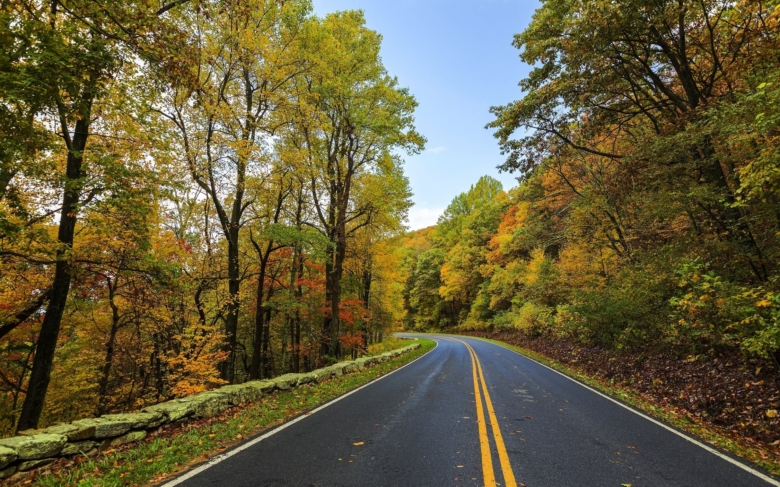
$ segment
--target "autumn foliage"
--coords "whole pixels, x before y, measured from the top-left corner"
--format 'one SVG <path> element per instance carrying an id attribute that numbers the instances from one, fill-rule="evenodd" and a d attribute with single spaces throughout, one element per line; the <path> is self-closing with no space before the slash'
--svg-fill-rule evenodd
<path id="1" fill-rule="evenodd" d="M 778 258 L 780 254 L 777 181 L 778 76 L 778 10 L 769 2 L 575 2 L 549 0 L 535 14 L 532 24 L 514 39 L 523 59 L 536 67 L 521 83 L 526 95 L 516 102 L 492 109 L 496 118 L 490 125 L 508 158 L 502 169 L 517 173 L 520 185 L 507 191 L 487 176 L 453 200 L 434 229 L 425 229 L 407 243 L 406 323 L 409 328 L 502 327 L 519 328 L 530 335 L 559 337 L 621 350 L 649 347 L 688 353 L 706 353 L 726 347 L 738 349 L 747 356 L 778 361 L 780 350 Z M 424 239 L 428 245 L 413 244 L 414 239 Z"/>
<path id="2" fill-rule="evenodd" d="M 385 69 L 380 59 L 381 36 L 367 28 L 362 13 L 354 10 L 316 17 L 309 1 L 175 2 L 162 9 L 149 2 L 75 2 L 4 2 L 0 8 L 0 305 L 0 434 L 110 412 L 125 411 L 229 383 L 312 369 L 345 356 L 358 355 L 400 322 L 400 290 L 394 255 L 387 241 L 402 232 L 410 195 L 399 154 L 420 151 L 425 141 L 413 127 L 416 100 Z"/>

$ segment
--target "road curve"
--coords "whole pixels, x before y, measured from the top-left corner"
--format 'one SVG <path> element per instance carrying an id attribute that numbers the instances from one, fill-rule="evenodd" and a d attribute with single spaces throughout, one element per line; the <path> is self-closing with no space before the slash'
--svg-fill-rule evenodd
<path id="1" fill-rule="evenodd" d="M 581 486 L 682 487 L 725 487 L 780 486 L 779 482 L 723 454 L 710 452 L 683 435 L 651 420 L 537 363 L 497 345 L 470 338 L 427 334 L 439 344 L 434 350 L 409 365 L 293 423 L 264 434 L 264 438 L 196 473 L 187 474 L 164 485 L 195 487 L 218 486 L 476 486 L 577 487 Z"/>

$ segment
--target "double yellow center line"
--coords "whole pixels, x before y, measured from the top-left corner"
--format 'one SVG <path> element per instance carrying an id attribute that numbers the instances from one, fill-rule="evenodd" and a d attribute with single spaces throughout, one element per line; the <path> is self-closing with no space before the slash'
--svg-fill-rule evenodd
<path id="1" fill-rule="evenodd" d="M 485 404 L 490 421 L 504 481 L 504 487 L 518 487 L 512 469 L 490 396 L 486 384 L 480 362 L 473 348 L 465 341 L 454 339 L 467 347 L 471 357 L 475 397 L 483 472 L 484 483 L 485 487 L 493 487 L 497 485 L 493 466 L 493 462 L 485 418 L 485 411 L 482 398 L 484 394 Z"/>

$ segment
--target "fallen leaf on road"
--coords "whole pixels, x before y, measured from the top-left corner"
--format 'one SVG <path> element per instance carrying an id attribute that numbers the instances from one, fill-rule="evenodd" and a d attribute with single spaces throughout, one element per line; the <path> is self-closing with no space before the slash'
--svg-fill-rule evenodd
<path id="1" fill-rule="evenodd" d="M 457 468 L 464 468 L 464 466 L 462 465 L 457 465 Z"/>
<path id="2" fill-rule="evenodd" d="M 355 446 L 359 446 L 364 445 L 364 442 L 360 441 L 362 442 L 356 442 L 352 444 Z"/>

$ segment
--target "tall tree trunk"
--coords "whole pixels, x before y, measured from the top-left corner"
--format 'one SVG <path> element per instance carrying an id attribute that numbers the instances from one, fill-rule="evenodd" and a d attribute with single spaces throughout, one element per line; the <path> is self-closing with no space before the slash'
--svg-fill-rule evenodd
<path id="1" fill-rule="evenodd" d="M 155 398 L 158 403 L 164 395 L 164 382 L 162 366 L 162 362 L 160 356 L 160 337 L 159 333 L 153 333 L 153 352 L 150 358 L 151 364 L 155 379 L 155 386 L 157 394 Z"/>
<path id="2" fill-rule="evenodd" d="M 320 345 L 320 355 L 325 356 L 336 357 L 332 350 L 331 344 L 334 327 L 334 321 L 337 320 L 338 312 L 333 313 L 333 303 L 337 303 L 336 290 L 337 280 L 334 272 L 334 268 L 337 240 L 335 229 L 336 222 L 335 193 L 334 185 L 331 181 L 331 185 L 326 226 L 331 244 L 326 250 L 325 269 L 325 302 L 329 305 L 329 309 L 325 314 Z"/>
<path id="3" fill-rule="evenodd" d="M 255 325 L 252 361 L 250 367 L 250 379 L 255 380 L 261 377 L 262 357 L 262 343 L 264 335 L 264 329 L 268 325 L 265 317 L 264 284 L 267 271 L 267 264 L 272 253 L 280 248 L 274 246 L 275 241 L 271 238 L 263 250 L 257 242 L 256 242 L 250 230 L 250 240 L 257 253 L 260 260 L 260 269 L 256 294 L 256 300 Z M 289 192 L 280 182 L 280 189 L 278 194 L 272 223 L 276 225 L 279 221 L 283 204 Z"/>
<path id="4" fill-rule="evenodd" d="M 62 319 L 72 279 L 71 256 L 79 207 L 83 159 L 89 135 L 89 126 L 91 118 L 92 94 L 88 92 L 82 96 L 83 103 L 81 117 L 76 123 L 72 139 L 68 136 L 65 114 L 61 113 L 64 136 L 68 148 L 66 173 L 58 233 L 59 248 L 56 253 L 55 273 L 51 290 L 51 295 L 46 311 L 37 343 L 31 376 L 16 431 L 36 428 L 42 413 L 51 376 L 51 372 Z"/>
<path id="5" fill-rule="evenodd" d="M 334 261 L 332 269 L 331 299 L 330 304 L 332 318 L 330 323 L 329 338 L 329 354 L 334 357 L 338 358 L 340 353 L 340 337 L 341 331 L 339 314 L 340 310 L 341 292 L 341 283 L 343 275 L 343 267 L 346 251 L 346 243 L 343 228 L 340 228 L 337 235 L 334 256 Z"/>
<path id="6" fill-rule="evenodd" d="M 261 373 L 264 378 L 270 377 L 273 373 L 272 366 L 272 358 L 269 350 L 270 342 L 270 323 L 272 315 L 272 309 L 266 306 L 263 314 L 264 314 L 263 334 L 261 356 Z M 268 294 L 265 301 L 269 301 L 272 298 L 274 291 L 273 283 L 269 288 Z"/>
<path id="7" fill-rule="evenodd" d="M 298 342 L 296 338 L 296 327 L 300 327 L 297 321 L 298 311 L 296 306 L 295 314 L 287 311 L 286 322 L 288 324 L 290 335 L 290 368 L 293 373 L 299 373 L 299 357 Z M 299 245 L 296 243 L 293 248 L 293 254 L 290 269 L 290 281 L 288 291 L 288 295 L 294 300 L 297 298 L 296 293 L 296 277 L 298 273 Z"/>
<path id="8" fill-rule="evenodd" d="M 362 280 L 362 295 L 361 297 L 364 303 L 366 318 L 370 317 L 370 296 L 372 280 L 371 258 L 369 257 L 366 267 L 363 271 Z M 363 330 L 362 345 L 365 352 L 369 343 L 370 332 L 368 319 L 364 323 Z"/>
<path id="9" fill-rule="evenodd" d="M 301 342 L 301 322 L 300 309 L 296 306 L 294 322 L 295 338 L 294 337 L 296 371 L 300 373 L 301 352 L 300 348 Z M 304 264 L 302 256 L 299 255 L 298 262 L 298 268 L 297 281 L 300 281 L 304 275 Z M 301 284 L 296 284 L 294 294 L 299 303 L 302 299 L 303 291 Z M 307 371 L 311 370 L 310 366 L 306 365 Z M 307 364 L 311 364 L 311 360 L 307 360 Z"/>
<path id="10" fill-rule="evenodd" d="M 237 335 L 240 301 L 240 275 L 238 241 L 238 222 L 231 221 L 228 236 L 228 287 L 229 295 L 226 310 L 225 324 L 226 340 L 225 350 L 229 353 L 228 357 L 222 365 L 221 378 L 232 383 L 234 382 L 237 341 Z"/>
<path id="11" fill-rule="evenodd" d="M 104 414 L 107 410 L 107 404 L 108 400 L 107 393 L 110 374 L 113 363 L 116 336 L 120 326 L 120 317 L 118 308 L 115 303 L 115 296 L 116 282 L 112 285 L 110 278 L 108 281 L 109 293 L 109 302 L 112 312 L 112 316 L 111 327 L 108 340 L 107 339 L 104 361 L 99 382 L 97 416 Z"/>
<path id="12" fill-rule="evenodd" d="M 255 328 L 252 359 L 250 367 L 250 379 L 254 380 L 261 379 L 262 351 L 265 323 L 265 300 L 264 302 L 265 295 L 264 286 L 267 269 L 268 256 L 271 252 L 260 253 L 260 270 L 259 274 L 256 294 L 257 308 L 255 315 Z"/>

